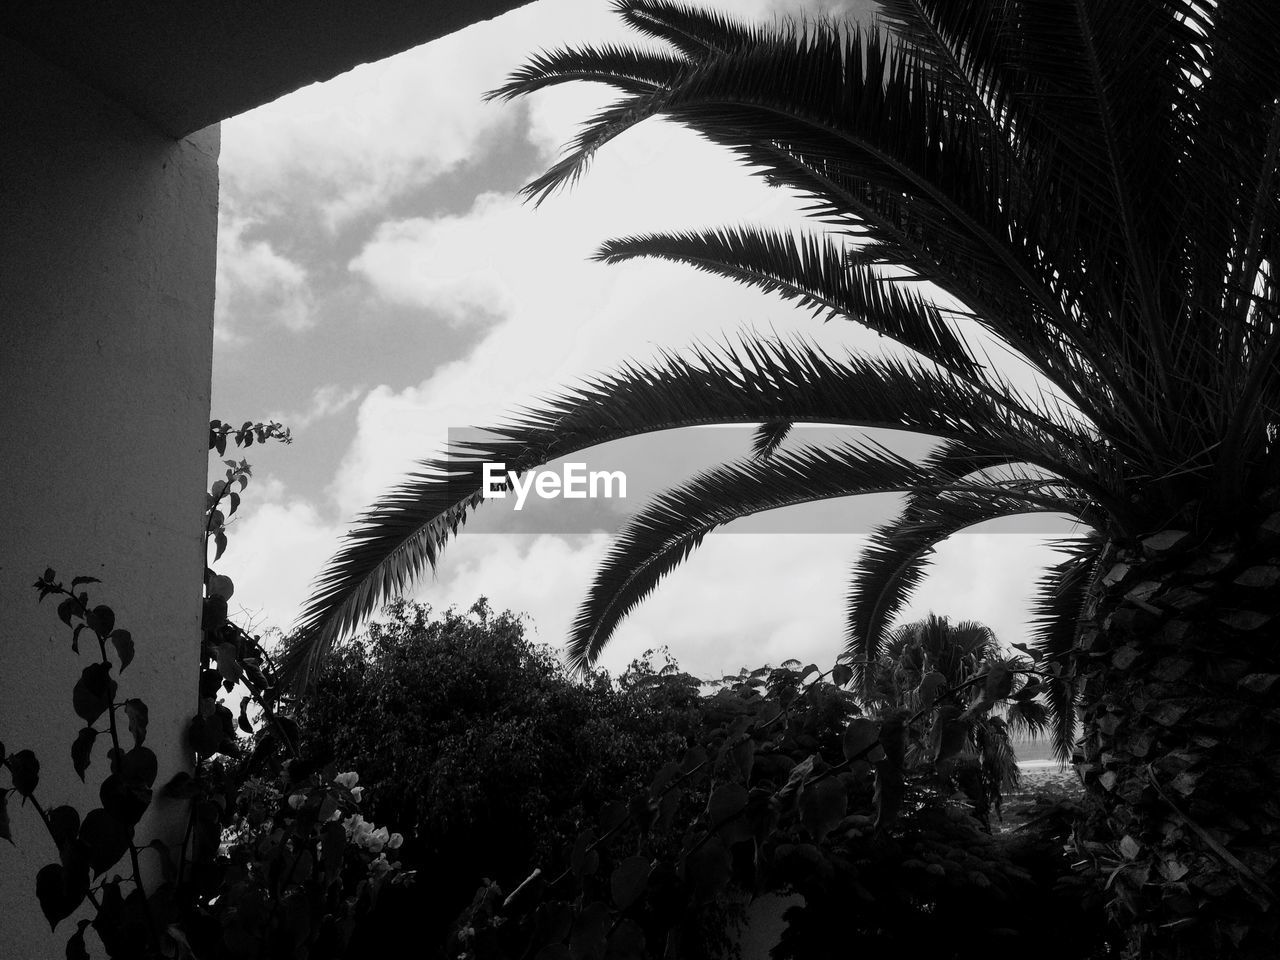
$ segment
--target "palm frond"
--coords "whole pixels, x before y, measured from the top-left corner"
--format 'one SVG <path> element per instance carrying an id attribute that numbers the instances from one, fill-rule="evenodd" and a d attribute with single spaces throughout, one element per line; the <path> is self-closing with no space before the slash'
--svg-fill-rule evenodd
<path id="1" fill-rule="evenodd" d="M 847 247 L 829 237 L 781 232 L 745 227 L 667 234 L 650 234 L 609 240 L 594 257 L 609 264 L 647 256 L 688 265 L 797 302 L 819 315 L 848 318 L 911 349 L 942 366 L 961 374 L 976 373 L 976 364 L 953 322 L 935 303 L 867 267 L 849 266 Z"/>
<path id="2" fill-rule="evenodd" d="M 1056 547 L 1066 555 L 1049 570 L 1038 586 L 1032 600 L 1032 646 L 1041 662 L 1057 664 L 1075 647 L 1087 590 L 1093 579 L 1102 542 L 1096 535 L 1061 541 Z M 1055 751 L 1060 760 L 1069 760 L 1075 739 L 1077 691 L 1067 669 L 1061 675 L 1049 678 L 1046 691 Z"/>
<path id="3" fill-rule="evenodd" d="M 1033 462 L 1053 471 L 1060 453 L 1051 437 L 1038 436 L 1032 425 L 1018 430 L 1018 420 L 996 400 L 964 381 L 900 360 L 869 360 L 852 354 L 839 359 L 800 341 L 743 340 L 737 348 L 695 349 L 687 358 L 668 353 L 647 369 L 629 365 L 613 375 L 594 379 L 489 432 L 492 438 L 421 463 L 418 471 L 372 506 L 318 579 L 295 629 L 299 638 L 285 655 L 284 672 L 305 682 L 334 641 L 436 563 L 441 549 L 480 501 L 483 464 L 498 461 L 519 474 L 570 453 L 627 436 L 707 423 L 810 422 L 895 429 L 965 440 L 977 448 Z"/>
<path id="4" fill-rule="evenodd" d="M 791 431 L 794 424 L 787 421 L 770 421 L 760 425 L 752 438 L 752 452 L 755 457 L 766 458 L 772 455 L 781 445 Z"/>
<path id="5" fill-rule="evenodd" d="M 827 499 L 868 493 L 903 492 L 926 477 L 916 464 L 871 445 L 849 443 L 830 449 L 806 447 L 776 453 L 766 460 L 752 458 L 703 472 L 681 485 L 657 496 L 626 524 L 599 568 L 572 628 L 568 649 L 569 660 L 580 668 L 590 665 L 613 634 L 619 622 L 716 527 L 755 513 Z"/>
<path id="6" fill-rule="evenodd" d="M 752 458 L 704 472 L 684 484 L 658 496 L 627 524 L 610 549 L 577 616 L 568 646 L 569 659 L 578 666 L 590 665 L 611 637 L 619 621 L 654 590 L 663 577 L 687 558 L 709 532 L 724 524 L 757 513 L 821 500 L 872 493 L 905 492 L 933 482 L 926 468 L 865 441 L 826 448 L 808 446 L 775 454 L 766 460 Z M 999 489 L 989 488 L 974 495 L 1001 496 Z M 1020 496 L 1008 493 L 1003 499 L 1012 503 Z"/>
<path id="7" fill-rule="evenodd" d="M 856 663 L 876 658 L 894 616 L 924 579 L 937 545 L 962 530 L 989 520 L 1035 512 L 1056 513 L 1079 516 L 1087 501 L 1049 494 L 1037 502 L 1024 493 L 996 484 L 971 485 L 934 474 L 934 484 L 918 486 L 899 517 L 874 531 L 855 564 L 848 593 L 845 655 Z M 939 481 L 948 485 L 939 490 Z"/>
<path id="8" fill-rule="evenodd" d="M 719 13 L 684 4 L 671 3 L 660 0 L 616 0 L 614 8 L 626 23 L 639 32 L 669 43 L 687 57 L 696 60 L 712 54 L 722 53 L 734 47 L 756 41 L 765 35 L 762 29 Z"/>
<path id="9" fill-rule="evenodd" d="M 578 81 L 599 82 L 627 94 L 645 94 L 674 84 L 689 67 L 688 60 L 670 54 L 645 51 L 614 45 L 604 45 L 597 47 L 568 47 L 536 54 L 525 64 L 508 76 L 504 84 L 485 93 L 485 100 L 507 101 L 551 86 Z"/>

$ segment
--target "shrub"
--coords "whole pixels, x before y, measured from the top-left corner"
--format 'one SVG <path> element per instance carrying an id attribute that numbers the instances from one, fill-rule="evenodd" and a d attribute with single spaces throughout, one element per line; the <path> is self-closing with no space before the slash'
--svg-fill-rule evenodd
<path id="1" fill-rule="evenodd" d="M 394 938 L 403 923 L 438 943 L 484 877 L 512 887 L 528 874 L 531 863 L 547 862 L 572 842 L 581 821 L 595 819 L 606 805 L 628 799 L 664 760 L 683 751 L 700 718 L 697 681 L 678 673 L 672 665 L 637 661 L 617 682 L 600 672 L 580 680 L 570 676 L 551 649 L 529 642 L 519 617 L 494 613 L 483 599 L 467 611 L 433 616 L 428 606 L 399 601 L 388 607 L 388 620 L 339 650 L 319 679 L 313 694 L 295 708 L 306 762 L 355 770 L 369 787 L 362 799 L 368 816 L 407 837 L 401 859 L 419 869 L 414 888 L 395 893 L 356 940 L 365 949 Z"/>

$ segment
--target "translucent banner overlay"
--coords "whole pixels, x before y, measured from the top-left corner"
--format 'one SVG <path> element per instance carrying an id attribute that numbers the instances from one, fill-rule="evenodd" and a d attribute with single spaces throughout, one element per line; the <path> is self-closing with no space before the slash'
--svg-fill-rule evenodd
<path id="1" fill-rule="evenodd" d="M 464 533 L 539 534 L 617 534 L 660 493 L 680 488 L 698 476 L 726 465 L 752 462 L 755 425 L 686 428 L 622 439 L 573 453 L 519 474 L 499 457 L 480 459 L 487 500 L 467 521 Z M 716 533 L 837 534 L 867 535 L 898 516 L 904 499 L 898 493 L 877 493 L 831 499 L 760 512 L 716 528 Z M 899 432 L 838 427 L 798 425 L 791 430 L 780 449 L 784 454 L 809 448 L 828 449 L 874 444 L 916 463 L 929 453 L 937 441 Z M 984 524 L 975 531 L 1063 536 L 1083 531 L 1059 514 L 1029 513 Z M 478 458 L 469 451 L 490 449 L 496 435 L 472 427 L 449 430 L 449 463 L 456 468 L 473 466 Z M 460 498 L 475 492 L 474 469 L 467 469 L 468 480 L 455 480 L 450 494 Z"/>

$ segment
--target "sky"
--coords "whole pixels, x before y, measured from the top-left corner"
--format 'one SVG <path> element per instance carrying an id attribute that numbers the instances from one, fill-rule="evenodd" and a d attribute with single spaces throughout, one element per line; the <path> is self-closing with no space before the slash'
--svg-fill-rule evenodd
<path id="1" fill-rule="evenodd" d="M 744 333 L 809 338 L 832 350 L 878 350 L 879 339 L 848 323 L 824 323 L 781 301 L 683 267 L 649 261 L 608 267 L 588 260 L 603 240 L 632 233 L 748 223 L 785 226 L 801 223 L 800 200 L 749 175 L 726 152 L 667 122 L 649 120 L 608 145 L 579 184 L 536 207 L 517 196 L 518 189 L 552 163 L 578 123 L 609 99 L 600 89 L 582 86 L 547 91 L 511 104 L 485 103 L 481 97 L 535 51 L 569 44 L 644 41 L 624 29 L 605 0 L 540 0 L 502 17 L 305 89 L 222 124 L 221 195 L 212 416 L 234 423 L 274 419 L 291 428 L 295 442 L 247 451 L 255 472 L 217 568 L 237 583 L 232 605 L 255 629 L 288 628 L 352 521 L 422 459 L 442 453 L 450 432 L 488 424 L 586 377 L 702 342 L 726 342 Z M 686 670 L 706 678 L 789 658 L 829 665 L 841 651 L 847 577 L 868 529 L 892 516 L 896 500 L 878 496 L 733 525 L 711 538 L 623 623 L 599 662 L 615 672 L 648 649 L 666 646 Z M 561 523 L 532 503 L 517 515 L 508 503 L 487 503 L 413 596 L 441 610 L 487 596 L 494 607 L 527 614 L 534 637 L 559 647 L 620 516 L 643 505 L 645 493 L 749 449 L 750 430 L 693 430 L 591 455 L 602 467 L 635 469 L 627 500 L 601 506 L 600 523 Z M 1007 642 L 1026 640 L 1026 599 L 1041 568 L 1054 555 L 1024 524 L 987 524 L 940 547 L 933 574 L 904 613 L 905 620 L 932 612 L 986 622 Z M 865 1 L 735 0 L 731 9 L 743 18 L 862 9 Z M 1070 528 L 1040 523 L 1045 535 Z M 909 437 L 898 450 L 924 449 Z"/>

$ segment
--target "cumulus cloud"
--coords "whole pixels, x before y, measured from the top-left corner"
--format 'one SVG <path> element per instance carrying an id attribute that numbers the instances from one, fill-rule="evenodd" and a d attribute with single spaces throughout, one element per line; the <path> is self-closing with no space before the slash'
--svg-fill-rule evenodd
<path id="1" fill-rule="evenodd" d="M 230 604 L 243 620 L 260 630 L 276 627 L 287 630 L 308 595 L 311 580 L 316 572 L 314 558 L 329 554 L 343 531 L 340 525 L 324 520 L 315 507 L 302 498 L 290 495 L 278 482 L 268 485 L 251 483 L 244 496 L 244 506 L 229 527 L 227 551 L 218 563 L 218 570 L 230 573 L 237 587 Z"/>
<path id="2" fill-rule="evenodd" d="M 226 190 L 263 206 L 278 203 L 284 195 L 318 208 L 332 226 L 366 211 L 380 209 L 400 195 L 498 148 L 498 138 L 510 134 L 519 120 L 519 111 L 483 102 L 482 96 L 538 44 L 552 44 L 573 30 L 617 33 L 616 21 L 608 5 L 590 0 L 544 0 L 376 63 L 362 65 L 323 84 L 312 85 L 223 124 L 222 164 Z"/>
<path id="3" fill-rule="evenodd" d="M 224 341 L 234 341 L 243 335 L 249 326 L 265 327 L 279 326 L 296 332 L 307 329 L 313 322 L 312 297 L 308 284 L 308 272 L 303 266 L 278 252 L 268 241 L 248 237 L 257 223 L 253 219 L 234 215 L 225 205 L 221 211 L 218 238 L 215 313 L 215 335 Z"/>
<path id="4" fill-rule="evenodd" d="M 362 397 L 365 392 L 364 388 L 357 386 L 348 388 L 338 384 L 330 384 L 315 388 L 309 401 L 305 406 L 287 413 L 274 413 L 266 419 L 279 422 L 292 430 L 295 434 L 321 420 L 341 413 Z"/>
<path id="5" fill-rule="evenodd" d="M 378 295 L 391 302 L 428 308 L 459 326 L 510 313 L 515 306 L 515 293 L 505 277 L 506 259 L 516 254 L 509 238 L 497 233 L 509 212 L 510 198 L 488 192 L 477 199 L 468 215 L 386 222 L 379 226 L 372 239 L 349 265 L 349 269 L 364 278 Z"/>

